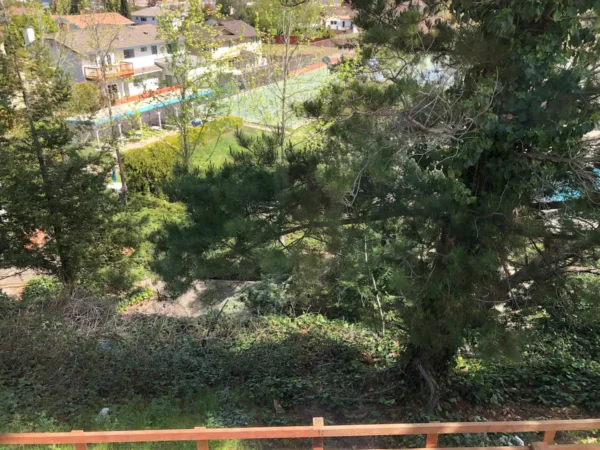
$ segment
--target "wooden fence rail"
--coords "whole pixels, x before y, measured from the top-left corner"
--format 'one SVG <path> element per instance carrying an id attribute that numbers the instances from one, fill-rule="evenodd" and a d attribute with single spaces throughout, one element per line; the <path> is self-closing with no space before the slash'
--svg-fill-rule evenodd
<path id="1" fill-rule="evenodd" d="M 374 436 L 411 435 L 419 434 L 426 435 L 426 448 L 437 448 L 439 434 L 483 433 L 543 432 L 543 441 L 531 445 L 532 450 L 548 450 L 548 446 L 553 443 L 557 431 L 600 430 L 600 419 L 527 421 L 485 422 L 458 422 L 436 423 L 353 425 L 325 425 L 323 418 L 313 418 L 313 426 L 268 427 L 213 429 L 203 428 L 164 430 L 106 431 L 81 431 L 46 433 L 12 433 L 0 434 L 0 444 L 33 445 L 38 444 L 73 444 L 76 450 L 86 450 L 88 444 L 169 441 L 197 441 L 197 450 L 208 450 L 208 440 L 312 438 L 312 449 L 323 450 L 323 438 Z M 600 450 L 600 444 L 574 444 L 572 445 L 559 445 L 557 450 Z M 486 450 L 510 450 L 526 449 L 530 447 L 510 447 L 487 447 Z M 471 447 L 470 450 L 479 450 L 484 449 Z"/>

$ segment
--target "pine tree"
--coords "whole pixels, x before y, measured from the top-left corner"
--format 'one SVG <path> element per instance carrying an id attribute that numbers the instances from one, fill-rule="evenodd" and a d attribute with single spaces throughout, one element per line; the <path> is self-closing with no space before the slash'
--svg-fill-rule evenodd
<path id="1" fill-rule="evenodd" d="M 119 233 L 114 217 L 119 210 L 118 201 L 105 187 L 112 158 L 103 152 L 85 157 L 79 148 L 71 144 L 73 137 L 64 120 L 65 106 L 70 102 L 70 80 L 53 61 L 43 40 L 38 39 L 26 49 L 14 42 L 10 34 L 5 36 L 5 53 L 2 57 L 2 88 L 3 107 L 0 144 L 0 201 L 2 212 L 0 223 L 0 245 L 2 252 L 0 263 L 3 267 L 31 268 L 57 276 L 66 284 L 71 286 L 99 270 L 123 258 L 123 248 L 126 243 L 125 235 Z M 10 24 L 11 16 L 5 11 L 5 23 Z"/>
<path id="2" fill-rule="evenodd" d="M 276 166 L 272 161 L 277 145 L 269 139 L 240 141 L 249 149 L 220 171 L 175 181 L 174 194 L 188 205 L 190 223 L 166 230 L 160 267 L 171 284 L 186 283 L 200 276 L 253 275 L 275 270 L 296 275 L 293 279 L 328 286 L 319 295 L 338 292 L 351 309 L 352 292 L 371 296 L 385 323 L 387 312 L 394 314 L 409 342 L 400 362 L 405 372 L 423 380 L 430 393 L 428 407 L 435 405 L 439 394 L 437 380 L 448 372 L 468 334 L 477 332 L 494 352 L 501 352 L 515 341 L 515 328 L 509 321 L 511 309 L 526 315 L 551 302 L 546 284 L 580 273 L 600 274 L 597 264 L 598 175 L 593 166 L 600 161 L 597 145 L 588 137 L 600 118 L 595 0 L 523 2 L 519 0 L 491 1 L 454 0 L 448 5 L 429 0 L 425 8 L 405 2 L 353 0 L 358 12 L 356 23 L 362 30 L 362 58 L 338 66 L 339 79 L 328 86 L 318 100 L 306 103 L 306 112 L 331 124 L 323 148 L 289 151 L 284 164 Z M 292 237 L 284 246 L 281 236 Z"/>

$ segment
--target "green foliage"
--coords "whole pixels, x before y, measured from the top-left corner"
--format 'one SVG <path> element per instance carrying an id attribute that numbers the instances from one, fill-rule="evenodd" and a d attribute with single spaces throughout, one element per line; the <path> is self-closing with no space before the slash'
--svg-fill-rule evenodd
<path id="1" fill-rule="evenodd" d="M 463 398 L 476 403 L 500 405 L 510 401 L 562 407 L 573 405 L 583 405 L 593 411 L 600 411 L 600 396 L 594 386 L 600 381 L 599 344 L 598 324 L 593 327 L 574 330 L 548 328 L 534 331 L 528 335 L 528 342 L 523 346 L 521 358 L 515 360 L 503 359 L 492 361 L 473 358 L 460 358 L 457 373 L 451 384 Z"/>
<path id="2" fill-rule="evenodd" d="M 570 273 L 598 273 L 596 249 L 600 235 L 586 224 L 600 220 L 595 203 L 599 187 L 591 169 L 598 152 L 585 137 L 600 121 L 597 97 L 598 36 L 593 21 L 583 17 L 595 6 L 593 0 L 568 0 L 561 2 L 481 2 L 453 0 L 443 21 L 438 20 L 446 3 L 429 1 L 426 8 L 399 9 L 394 2 L 355 1 L 357 25 L 363 29 L 360 60 L 337 69 L 338 76 L 316 101 L 307 102 L 305 112 L 327 125 L 325 142 L 303 148 L 286 143 L 283 129 L 256 139 L 238 138 L 245 151 L 233 155 L 233 161 L 200 177 L 195 172 L 173 180 L 171 196 L 187 205 L 189 221 L 165 230 L 156 267 L 171 287 L 178 290 L 199 277 L 257 279 L 262 276 L 291 277 L 312 306 L 329 303 L 338 314 L 375 325 L 395 325 L 407 331 L 409 340 L 402 364 L 411 377 L 423 377 L 435 388 L 435 374 L 442 379 L 449 373 L 466 338 L 474 332 L 480 336 L 479 352 L 516 353 L 519 341 L 515 311 L 551 312 L 555 300 L 576 297 L 590 286 L 582 279 L 566 281 Z M 547 200 L 559 191 L 576 194 L 549 205 Z M 437 394 L 433 388 L 428 407 L 433 407 Z"/>
<path id="3" fill-rule="evenodd" d="M 115 307 L 113 301 L 101 302 L 88 299 L 86 303 L 74 303 L 63 307 L 70 313 L 65 319 L 47 314 L 20 316 L 18 310 L 6 316 L 0 324 L 0 352 L 3 363 L 0 369 L 0 392 L 14 392 L 7 398 L 0 397 L 0 424 L 17 412 L 29 417 L 37 411 L 52 410 L 54 416 L 73 424 L 85 417 L 85 411 L 97 412 L 102 406 L 117 407 L 131 400 L 170 397 L 185 403 L 198 401 L 198 394 L 210 390 L 220 398 L 220 424 L 232 426 L 241 416 L 233 414 L 225 421 L 224 416 L 235 410 L 245 410 L 250 424 L 262 419 L 245 406 L 251 405 L 272 411 L 273 400 L 280 402 L 284 408 L 316 402 L 328 406 L 342 405 L 355 393 L 361 392 L 365 379 L 393 362 L 397 344 L 390 336 L 382 339 L 360 326 L 340 321 L 330 321 L 322 316 L 310 315 L 293 318 L 267 316 L 240 322 L 238 318 L 222 316 L 204 348 L 200 343 L 210 323 L 210 318 L 182 319 L 139 317 L 116 314 L 110 322 L 87 321 L 86 317 L 102 317 Z"/>
<path id="4" fill-rule="evenodd" d="M 216 0 L 217 7 L 220 7 L 220 12 L 226 16 L 244 20 L 241 18 L 246 16 L 246 2 L 242 0 Z"/>
<path id="5" fill-rule="evenodd" d="M 11 14 L 10 31 L 13 42 L 17 44 L 20 49 L 25 47 L 24 37 L 23 33 L 28 28 L 33 28 L 36 37 L 45 35 L 56 32 L 57 28 L 53 20 L 48 11 L 42 8 L 41 5 L 32 3 L 26 6 L 27 12 L 23 14 Z M 9 6 L 9 14 L 11 9 Z"/>
<path id="6" fill-rule="evenodd" d="M 2 72 L 3 78 L 0 83 L 9 86 L 12 97 L 26 99 L 23 103 L 12 101 L 4 105 L 11 120 L 2 124 L 3 135 L 0 141 L 0 202 L 3 212 L 0 228 L 0 246 L 3 266 L 33 268 L 57 277 L 64 283 L 73 286 L 84 280 L 94 277 L 100 270 L 124 260 L 123 248 L 133 243 L 132 236 L 124 232 L 114 217 L 120 209 L 118 199 L 106 189 L 108 174 L 114 161 L 107 151 L 84 154 L 72 143 L 73 136 L 65 121 L 64 113 L 71 99 L 69 79 L 60 67 L 55 64 L 44 40 L 38 39 L 27 49 L 20 49 L 8 33 L 4 44 L 8 57 L 6 61 L 10 70 Z"/>
<path id="7" fill-rule="evenodd" d="M 29 304 L 34 304 L 42 302 L 45 302 L 58 295 L 62 288 L 60 281 L 55 277 L 38 277 L 27 281 L 23 289 L 21 298 L 24 303 Z"/>
<path id="8" fill-rule="evenodd" d="M 151 298 L 154 294 L 153 290 L 147 286 L 136 288 L 132 291 L 126 295 L 126 296 L 117 306 L 117 312 L 124 312 L 130 307 L 140 303 Z"/>
<path id="9" fill-rule="evenodd" d="M 71 109 L 78 114 L 92 114 L 96 112 L 100 109 L 100 89 L 96 83 L 86 82 L 79 83 L 76 83 L 73 87 L 71 102 Z"/>
<path id="10" fill-rule="evenodd" d="M 295 302 L 295 298 L 289 289 L 289 282 L 277 283 L 275 280 L 265 279 L 254 283 L 244 288 L 240 294 L 231 300 L 242 302 L 253 314 L 259 315 L 284 314 L 293 310 Z"/>
<path id="11" fill-rule="evenodd" d="M 127 184 L 130 191 L 136 193 L 151 194 L 159 197 L 163 195 L 165 185 L 173 176 L 174 171 L 180 161 L 178 157 L 179 153 L 174 150 L 179 144 L 179 135 L 165 137 L 164 142 L 151 144 L 147 146 L 127 151 L 123 155 L 123 161 L 128 178 Z M 189 132 L 189 139 L 207 144 L 205 148 L 200 148 L 191 161 L 195 164 L 206 165 L 210 163 L 211 157 L 215 153 L 214 148 L 208 142 L 218 139 L 224 134 L 228 133 L 242 125 L 242 118 L 227 116 L 212 121 L 200 127 L 192 128 Z"/>
<path id="12" fill-rule="evenodd" d="M 127 182 L 128 188 L 131 192 L 138 193 L 150 194 L 158 196 L 162 195 L 164 184 L 172 177 L 176 164 L 176 155 L 170 146 L 162 144 L 153 144 L 149 146 L 131 150 L 123 154 L 122 159 L 128 177 Z"/>

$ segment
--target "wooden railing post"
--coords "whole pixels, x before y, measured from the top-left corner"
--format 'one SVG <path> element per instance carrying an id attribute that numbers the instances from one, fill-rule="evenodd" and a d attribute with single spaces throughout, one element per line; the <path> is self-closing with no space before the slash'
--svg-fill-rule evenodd
<path id="1" fill-rule="evenodd" d="M 543 442 L 534 442 L 536 443 L 532 443 L 530 447 L 531 447 L 532 450 L 549 450 L 548 445 L 547 443 Z"/>
<path id="2" fill-rule="evenodd" d="M 545 431 L 543 437 L 543 442 L 548 445 L 552 445 L 554 442 L 555 437 L 556 433 L 556 430 L 552 431 Z"/>
<path id="3" fill-rule="evenodd" d="M 312 449 L 315 450 L 323 450 L 324 445 L 323 442 L 323 437 L 322 437 L 319 432 L 319 437 L 314 437 L 312 440 Z M 313 418 L 313 427 L 317 428 L 320 430 L 324 425 L 324 419 L 321 417 L 317 417 Z"/>
<path id="4" fill-rule="evenodd" d="M 438 445 L 438 441 L 439 435 L 436 433 L 431 433 L 426 435 L 426 448 L 436 448 Z M 430 421 L 430 423 L 439 423 L 439 421 Z"/>
<path id="5" fill-rule="evenodd" d="M 196 443 L 197 450 L 209 450 L 208 441 L 206 440 L 197 440 Z M 193 429 L 198 430 L 204 430 L 207 428 L 205 427 L 196 427 Z"/>
<path id="6" fill-rule="evenodd" d="M 87 450 L 87 444 L 85 443 L 77 443 L 79 444 L 74 444 L 75 450 Z M 83 433 L 83 430 L 72 430 L 72 433 Z"/>

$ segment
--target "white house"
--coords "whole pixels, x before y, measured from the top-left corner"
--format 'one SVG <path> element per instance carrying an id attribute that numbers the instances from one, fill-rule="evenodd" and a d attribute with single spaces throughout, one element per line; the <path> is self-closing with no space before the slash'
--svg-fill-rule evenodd
<path id="1" fill-rule="evenodd" d="M 132 19 L 134 23 L 143 25 L 145 24 L 158 25 L 159 16 L 160 17 L 170 12 L 171 7 L 180 14 L 182 19 L 186 14 L 186 4 L 176 4 L 170 5 L 166 4 L 161 6 L 155 6 L 142 9 L 132 13 Z M 182 21 L 179 19 L 174 19 L 172 24 L 177 25 Z"/>
<path id="2" fill-rule="evenodd" d="M 156 90 L 164 79 L 163 68 L 158 65 L 169 53 L 167 44 L 157 36 L 157 27 L 149 25 L 117 27 L 111 26 L 91 27 L 64 33 L 58 33 L 48 38 L 51 49 L 77 82 L 90 81 L 101 82 L 103 77 L 99 58 L 105 54 L 107 70 L 105 76 L 114 100 L 137 95 L 144 92 Z"/>
<path id="3" fill-rule="evenodd" d="M 243 21 L 239 20 L 212 20 L 212 24 L 216 27 L 217 32 L 215 37 L 216 45 L 213 54 L 213 59 L 230 59 L 239 57 L 242 51 L 253 53 L 259 58 L 262 55 L 260 38 L 255 28 Z"/>
<path id="4" fill-rule="evenodd" d="M 349 5 L 340 5 L 342 6 L 327 7 L 324 22 L 325 28 L 335 31 L 347 33 L 357 33 L 358 29 L 354 23 L 353 20 L 355 12 Z"/>

